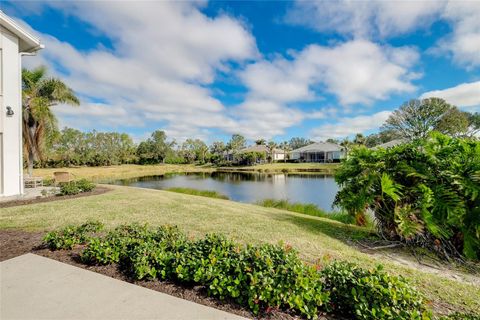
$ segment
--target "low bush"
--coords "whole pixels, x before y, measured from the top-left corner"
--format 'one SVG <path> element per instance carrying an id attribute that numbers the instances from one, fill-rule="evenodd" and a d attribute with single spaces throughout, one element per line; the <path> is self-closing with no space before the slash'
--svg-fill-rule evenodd
<path id="1" fill-rule="evenodd" d="M 363 319 L 430 319 L 430 312 L 425 308 L 424 299 L 415 289 L 408 284 L 404 278 L 390 275 L 382 271 L 380 266 L 374 269 L 366 270 L 359 267 L 352 263 L 340 262 L 333 262 L 321 271 L 325 282 L 325 289 L 330 292 L 331 306 L 332 310 L 342 315 L 350 318 Z"/>
<path id="2" fill-rule="evenodd" d="M 44 243 L 52 250 L 65 249 L 72 249 L 75 245 L 80 244 L 86 243 L 89 238 L 90 234 L 97 232 L 103 229 L 103 225 L 99 222 L 88 222 L 79 226 L 68 226 L 58 231 L 54 231 L 47 233 L 43 239 Z"/>
<path id="3" fill-rule="evenodd" d="M 66 183 L 62 183 L 60 186 L 60 194 L 63 195 L 74 195 L 79 193 L 92 191 L 95 187 L 95 184 L 85 179 L 81 179 L 79 180 L 78 180 Z"/>
<path id="4" fill-rule="evenodd" d="M 211 234 L 196 240 L 189 239 L 175 227 L 165 226 L 153 229 L 138 225 L 121 226 L 104 235 L 87 236 L 87 232 L 97 232 L 101 226 L 95 222 L 77 227 L 69 227 L 57 233 L 48 233 L 44 240 L 53 248 L 71 248 L 76 244 L 87 243 L 80 257 L 85 264 L 118 264 L 122 271 L 134 279 L 158 279 L 204 287 L 210 296 L 230 300 L 247 307 L 256 315 L 262 312 L 277 309 L 298 313 L 308 318 L 316 318 L 320 312 L 332 311 L 348 318 L 365 319 L 430 319 L 430 314 L 426 309 L 421 295 L 402 278 L 388 275 L 379 269 L 365 270 L 351 263 L 334 262 L 324 267 L 306 264 L 300 260 L 296 251 L 289 246 L 265 244 L 258 246 L 249 245 L 243 246 L 221 235 Z"/>
<path id="5" fill-rule="evenodd" d="M 206 197 L 222 199 L 228 200 L 230 198 L 227 196 L 219 193 L 215 191 L 207 190 L 201 190 L 190 188 L 171 187 L 173 188 L 169 188 L 165 190 L 178 193 L 183 193 L 185 194 L 201 196 Z"/>
<path id="6" fill-rule="evenodd" d="M 265 199 L 257 202 L 258 205 L 266 207 L 271 207 L 304 214 L 314 216 L 326 218 L 338 221 L 347 224 L 354 224 L 356 220 L 346 213 L 335 212 L 329 213 L 324 211 L 314 204 L 310 203 L 289 202 L 288 200 Z"/>

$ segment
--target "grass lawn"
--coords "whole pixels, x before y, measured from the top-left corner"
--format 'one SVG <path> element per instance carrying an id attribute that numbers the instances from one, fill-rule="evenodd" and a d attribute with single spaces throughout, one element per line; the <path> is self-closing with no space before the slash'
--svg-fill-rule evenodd
<path id="1" fill-rule="evenodd" d="M 201 172 L 211 172 L 216 170 L 225 171 L 245 171 L 268 172 L 282 172 L 323 173 L 332 174 L 339 164 L 305 163 L 272 163 L 253 166 L 217 168 L 211 166 L 181 165 L 162 164 L 154 165 L 134 165 L 136 164 L 96 167 L 79 167 L 57 168 L 46 168 L 34 169 L 34 176 L 38 176 L 47 179 L 52 179 L 55 171 L 66 171 L 74 174 L 76 178 L 84 178 L 98 182 L 105 181 L 109 179 L 123 179 L 154 175 L 161 175 L 166 173 Z"/>
<path id="2" fill-rule="evenodd" d="M 139 165 L 132 164 L 128 165 L 105 166 L 101 167 L 80 167 L 58 168 L 48 168 L 34 169 L 34 176 L 39 176 L 48 179 L 53 178 L 53 173 L 57 171 L 66 171 L 74 174 L 76 178 L 84 178 L 95 181 L 102 181 L 108 179 L 122 179 L 153 175 L 161 175 L 166 173 L 183 172 L 209 172 L 215 170 L 210 167 L 206 167 L 191 165 L 173 165 L 169 164 L 147 165 Z"/>
<path id="3" fill-rule="evenodd" d="M 458 310 L 475 311 L 480 310 L 480 286 L 461 280 L 457 280 L 442 272 L 437 274 L 419 270 L 411 265 L 398 263 L 381 255 L 372 255 L 364 253 L 351 244 L 351 240 L 366 237 L 370 234 L 367 230 L 355 226 L 342 224 L 332 220 L 248 204 L 171 192 L 127 187 L 111 186 L 114 190 L 105 194 L 81 198 L 0 209 L 0 228 L 44 231 L 58 228 L 70 224 L 79 224 L 89 220 L 98 220 L 111 227 L 124 223 L 138 222 L 152 225 L 171 224 L 176 225 L 194 237 L 210 232 L 223 233 L 239 241 L 255 243 L 265 242 L 276 243 L 282 240 L 296 248 L 304 260 L 313 262 L 318 259 L 335 258 L 358 263 L 366 268 L 381 262 L 389 273 L 405 275 L 436 305 L 452 305 Z"/>

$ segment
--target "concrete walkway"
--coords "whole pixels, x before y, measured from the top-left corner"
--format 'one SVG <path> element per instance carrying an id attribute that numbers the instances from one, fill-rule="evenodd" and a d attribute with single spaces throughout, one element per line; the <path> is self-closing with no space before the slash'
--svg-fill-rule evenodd
<path id="1" fill-rule="evenodd" d="M 174 297 L 138 286 L 53 260 L 32 254 L 26 254 L 0 263 L 0 319 L 4 320 L 9 319 L 170 319 L 225 319 L 240 320 L 244 318 L 222 311 Z"/>

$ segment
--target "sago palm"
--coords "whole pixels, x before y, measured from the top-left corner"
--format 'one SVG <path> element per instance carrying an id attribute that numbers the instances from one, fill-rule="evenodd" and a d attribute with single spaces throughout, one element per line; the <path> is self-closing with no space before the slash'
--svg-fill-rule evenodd
<path id="1" fill-rule="evenodd" d="M 22 69 L 22 98 L 23 120 L 23 130 L 24 150 L 27 156 L 28 168 L 28 173 L 31 177 L 33 168 L 34 162 L 42 158 L 46 136 L 57 129 L 57 120 L 50 107 L 60 104 L 79 105 L 79 100 L 75 95 L 72 89 L 65 84 L 60 79 L 47 77 L 45 67 L 39 67 L 32 70 Z"/>

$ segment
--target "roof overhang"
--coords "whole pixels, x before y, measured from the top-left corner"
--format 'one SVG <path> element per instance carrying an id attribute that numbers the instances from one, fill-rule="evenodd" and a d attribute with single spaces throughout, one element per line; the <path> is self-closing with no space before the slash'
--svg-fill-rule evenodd
<path id="1" fill-rule="evenodd" d="M 7 16 L 4 12 L 0 10 L 0 25 L 7 30 L 19 38 L 19 52 L 32 53 L 44 48 L 44 45 L 40 43 L 40 40 L 31 34 L 21 27 L 11 18 Z"/>

